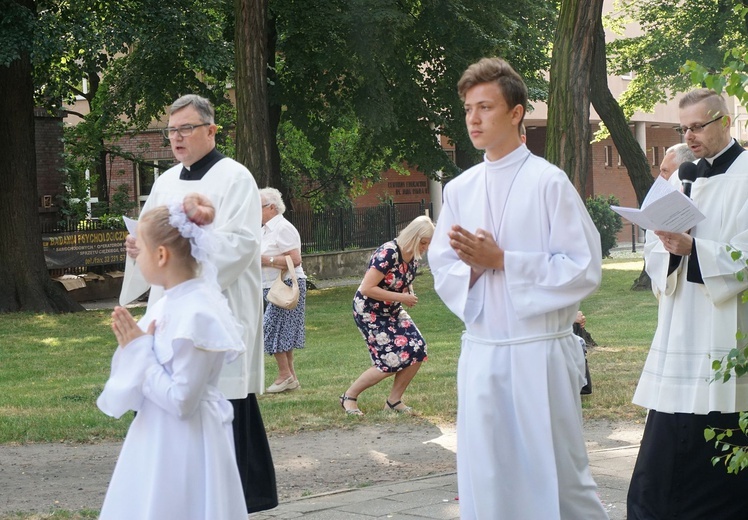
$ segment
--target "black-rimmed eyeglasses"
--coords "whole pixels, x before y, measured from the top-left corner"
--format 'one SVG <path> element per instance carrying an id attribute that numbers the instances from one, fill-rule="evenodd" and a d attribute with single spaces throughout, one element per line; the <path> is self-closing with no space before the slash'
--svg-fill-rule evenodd
<path id="1" fill-rule="evenodd" d="M 203 124 L 191 125 L 184 125 L 177 127 L 167 127 L 162 129 L 162 132 L 165 138 L 170 139 L 176 137 L 177 134 L 182 137 L 187 137 L 193 134 L 194 129 L 199 127 L 206 126 L 210 125 L 212 123 L 201 123 Z"/>
<path id="2" fill-rule="evenodd" d="M 701 132 L 704 128 L 710 124 L 723 118 L 724 116 L 721 115 L 703 124 L 694 124 L 689 127 L 683 126 L 675 127 L 675 130 L 681 135 L 685 135 L 687 131 L 691 130 L 691 132 L 696 134 Z"/>

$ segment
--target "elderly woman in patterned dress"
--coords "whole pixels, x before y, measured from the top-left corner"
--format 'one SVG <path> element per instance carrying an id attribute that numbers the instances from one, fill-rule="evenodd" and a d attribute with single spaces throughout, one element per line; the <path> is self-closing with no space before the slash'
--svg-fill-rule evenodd
<path id="1" fill-rule="evenodd" d="M 306 277 L 301 266 L 301 241 L 299 233 L 293 225 L 282 216 L 286 209 L 280 192 L 274 188 L 262 188 L 260 192 L 262 207 L 262 230 L 261 255 L 263 294 L 265 299 L 272 284 L 281 270 L 286 268 L 285 256 L 290 256 L 299 282 L 299 300 L 296 308 L 289 310 L 278 307 L 267 301 L 263 319 L 264 347 L 266 354 L 274 356 L 278 366 L 278 375 L 274 381 L 267 389 L 267 393 L 279 393 L 300 388 L 294 365 L 293 350 L 304 348 L 305 338 L 305 311 Z M 284 278 L 286 285 L 291 285 L 291 274 L 287 272 Z"/>
<path id="2" fill-rule="evenodd" d="M 412 285 L 420 259 L 429 246 L 435 226 L 428 216 L 420 216 L 413 220 L 395 239 L 380 246 L 372 255 L 368 269 L 355 295 L 353 302 L 354 321 L 360 330 L 367 344 L 373 365 L 361 374 L 340 398 L 341 407 L 350 415 L 364 415 L 355 403 L 360 393 L 394 374 L 394 382 L 384 409 L 399 412 L 412 413 L 412 409 L 402 403 L 402 396 L 423 362 L 427 359 L 426 343 L 418 329 L 403 306 L 412 307 L 419 301 L 413 290 Z"/>

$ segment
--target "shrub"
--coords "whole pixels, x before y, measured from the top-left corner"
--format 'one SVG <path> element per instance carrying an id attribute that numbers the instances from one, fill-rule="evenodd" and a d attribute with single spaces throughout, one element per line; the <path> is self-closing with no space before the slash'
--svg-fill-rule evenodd
<path id="1" fill-rule="evenodd" d="M 619 201 L 615 196 L 611 195 L 607 197 L 601 196 L 590 197 L 586 201 L 586 207 L 600 235 L 601 241 L 602 256 L 605 258 L 610 256 L 610 250 L 617 245 L 616 235 L 623 227 L 622 218 L 610 208 L 610 205 L 618 205 Z"/>

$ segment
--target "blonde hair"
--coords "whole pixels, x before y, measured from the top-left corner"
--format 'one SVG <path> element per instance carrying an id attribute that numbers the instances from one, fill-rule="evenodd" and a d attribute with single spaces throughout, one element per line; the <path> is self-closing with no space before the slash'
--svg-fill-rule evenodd
<path id="1" fill-rule="evenodd" d="M 702 102 L 706 103 L 710 117 L 725 116 L 730 116 L 727 105 L 724 98 L 714 90 L 703 88 L 699 88 L 686 93 L 679 102 L 679 108 L 683 108 L 697 104 Z"/>
<path id="2" fill-rule="evenodd" d="M 145 246 L 154 249 L 161 246 L 166 247 L 178 261 L 185 263 L 190 267 L 193 274 L 197 275 L 198 269 L 198 262 L 192 255 L 190 240 L 181 235 L 178 229 L 172 226 L 170 222 L 170 212 L 168 206 L 159 206 L 143 214 L 138 221 L 138 233 L 141 237 Z"/>
<path id="3" fill-rule="evenodd" d="M 402 250 L 412 252 L 415 260 L 421 259 L 421 256 L 418 245 L 423 238 L 432 238 L 434 233 L 435 226 L 431 219 L 426 215 L 421 215 L 409 223 L 398 235 L 396 239 L 397 243 Z"/>

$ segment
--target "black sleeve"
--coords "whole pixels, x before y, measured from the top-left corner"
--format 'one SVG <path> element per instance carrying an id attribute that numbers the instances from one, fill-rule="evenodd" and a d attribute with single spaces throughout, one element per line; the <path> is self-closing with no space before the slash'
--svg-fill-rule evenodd
<path id="1" fill-rule="evenodd" d="M 687 281 L 694 283 L 704 284 L 702 275 L 700 271 L 700 267 L 698 259 L 696 244 L 694 238 L 692 245 L 692 249 L 691 251 L 687 269 Z"/>
<path id="2" fill-rule="evenodd" d="M 682 258 L 683 257 L 679 255 L 675 255 L 671 253 L 669 259 L 668 276 L 674 272 L 677 269 L 681 262 Z"/>

